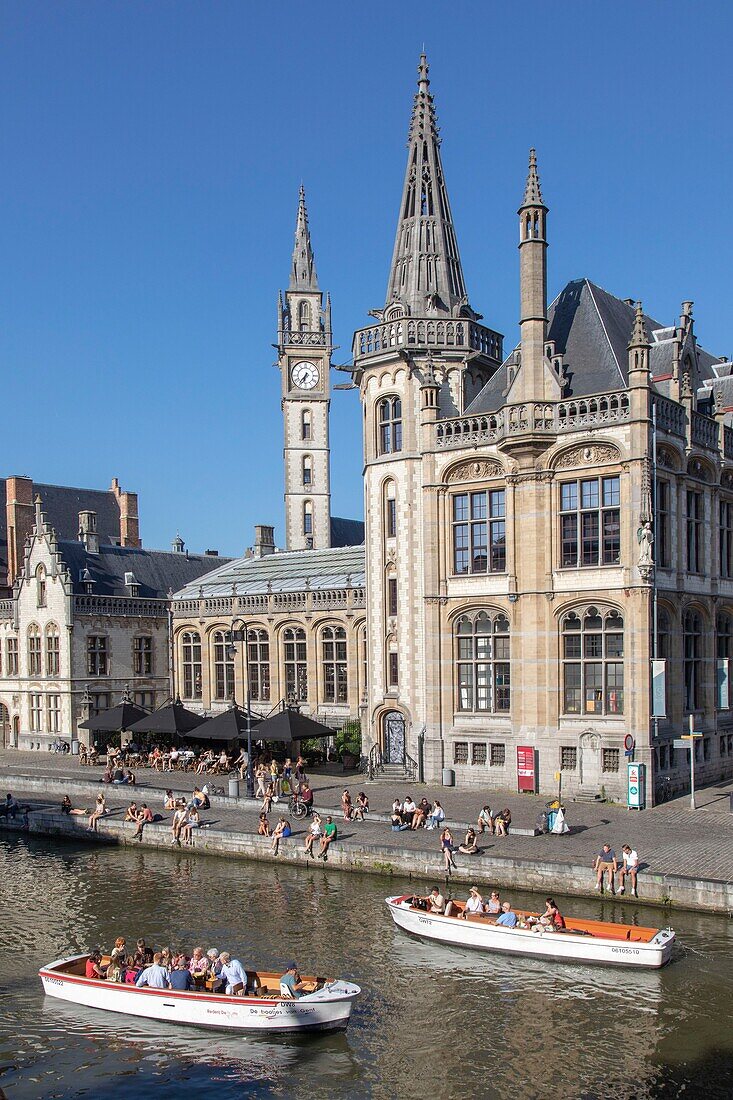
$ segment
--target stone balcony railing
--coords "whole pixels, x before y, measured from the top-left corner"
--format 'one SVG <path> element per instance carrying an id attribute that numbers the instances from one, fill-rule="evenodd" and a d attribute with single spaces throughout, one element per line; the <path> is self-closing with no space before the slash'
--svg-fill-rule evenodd
<path id="1" fill-rule="evenodd" d="M 656 423 L 659 430 L 684 438 L 686 433 L 686 410 L 683 406 L 661 395 L 654 395 L 652 400 L 656 411 Z"/>
<path id="2" fill-rule="evenodd" d="M 81 616 L 119 616 L 155 618 L 161 618 L 167 615 L 169 608 L 169 601 L 161 599 L 87 595 L 74 595 L 74 614 Z"/>
<path id="3" fill-rule="evenodd" d="M 435 441 L 438 448 L 445 449 L 478 445 L 529 433 L 551 435 L 629 421 L 630 412 L 628 392 L 621 391 L 588 398 L 569 400 L 553 403 L 524 403 L 506 406 L 494 414 L 446 419 L 437 423 Z"/>
<path id="4" fill-rule="evenodd" d="M 13 599 L 4 599 L 0 601 L 0 619 L 10 619 L 13 615 Z"/>
<path id="5" fill-rule="evenodd" d="M 695 445 L 711 450 L 718 450 L 719 444 L 719 425 L 715 420 L 697 411 L 692 411 L 691 436 L 691 442 Z"/>
<path id="6" fill-rule="evenodd" d="M 324 331 L 303 331 L 287 329 L 279 331 L 279 344 L 298 345 L 312 347 L 322 347 L 330 344 L 331 334 Z"/>
<path id="7" fill-rule="evenodd" d="M 469 319 L 445 319 L 404 317 L 395 320 L 370 326 L 356 332 L 354 337 L 353 350 L 355 359 L 381 354 L 395 348 L 426 350 L 456 350 L 468 353 L 476 352 L 499 363 L 503 357 L 503 336 Z"/>
<path id="8" fill-rule="evenodd" d="M 329 610 L 356 610 L 366 608 L 366 593 L 363 587 L 324 589 L 302 589 L 298 591 L 248 595 L 206 597 L 173 601 L 172 608 L 175 619 L 192 618 L 233 618 L 238 615 L 247 618 Z"/>

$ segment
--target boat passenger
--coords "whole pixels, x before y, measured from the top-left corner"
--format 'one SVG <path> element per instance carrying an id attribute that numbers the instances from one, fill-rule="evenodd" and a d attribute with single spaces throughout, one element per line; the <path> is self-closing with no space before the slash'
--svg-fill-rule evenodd
<path id="1" fill-rule="evenodd" d="M 186 964 L 186 960 L 184 956 L 180 956 L 176 962 L 168 977 L 168 982 L 170 989 L 178 991 L 191 991 L 194 987 L 194 979 Z"/>
<path id="2" fill-rule="evenodd" d="M 296 963 L 292 962 L 288 965 L 286 972 L 280 978 L 280 992 L 282 997 L 298 999 L 303 996 L 303 983 L 298 972 Z"/>
<path id="3" fill-rule="evenodd" d="M 458 912 L 454 915 L 466 920 L 470 915 L 479 915 L 483 913 L 484 905 L 483 899 L 477 886 L 471 886 L 469 896 L 466 901 L 462 912 Z M 456 907 L 454 902 L 450 901 L 446 907 L 446 916 L 453 915 L 453 912 Z"/>
<path id="4" fill-rule="evenodd" d="M 511 906 L 509 902 L 503 902 L 501 908 L 501 915 L 496 919 L 496 924 L 512 928 L 516 927 L 518 921 L 517 914 L 511 910 Z"/>
<path id="5" fill-rule="evenodd" d="M 126 943 L 124 937 L 117 937 L 113 948 L 110 954 L 112 960 L 119 960 L 124 962 L 126 958 Z"/>
<path id="6" fill-rule="evenodd" d="M 639 857 L 637 851 L 632 849 L 630 845 L 626 844 L 622 848 L 623 860 L 623 864 L 619 871 L 619 876 L 620 886 L 619 893 L 624 895 L 625 889 L 625 881 L 628 874 L 631 882 L 631 892 L 633 897 L 637 897 L 637 880 L 639 861 Z"/>
<path id="7" fill-rule="evenodd" d="M 162 963 L 162 952 L 156 952 L 153 957 L 153 962 L 149 965 L 139 974 L 135 983 L 136 987 L 145 987 L 165 989 L 168 983 L 168 975 L 166 970 Z"/>
<path id="8" fill-rule="evenodd" d="M 339 837 L 337 827 L 331 816 L 327 816 L 325 825 L 323 829 L 323 833 L 320 839 L 320 844 L 318 858 L 323 858 L 325 863 L 328 858 L 328 851 L 330 844 Z"/>
<path id="9" fill-rule="evenodd" d="M 116 958 L 111 960 L 106 973 L 106 979 L 111 982 L 120 983 L 123 981 L 123 959 L 119 958 Z"/>
<path id="10" fill-rule="evenodd" d="M 483 807 L 478 816 L 477 822 L 479 833 L 483 834 L 484 830 L 491 834 L 493 833 L 493 821 L 490 807 L 487 803 Z"/>
<path id="11" fill-rule="evenodd" d="M 209 979 L 216 980 L 220 978 L 221 972 L 221 967 L 220 958 L 218 950 L 212 948 L 207 951 L 208 969 L 208 975 Z"/>
<path id="12" fill-rule="evenodd" d="M 154 953 L 152 948 L 146 946 L 145 940 L 142 937 L 137 940 L 136 947 L 136 953 L 143 961 L 144 965 L 148 965 L 153 961 Z"/>
<path id="13" fill-rule="evenodd" d="M 319 814 L 315 813 L 311 822 L 308 833 L 305 838 L 304 849 L 308 854 L 312 856 L 312 851 L 314 843 L 320 836 L 322 831 L 321 822 L 321 818 Z"/>
<path id="14" fill-rule="evenodd" d="M 189 970 L 195 983 L 203 984 L 209 968 L 209 960 L 205 955 L 202 947 L 198 946 L 194 950 L 189 965 Z"/>
<path id="15" fill-rule="evenodd" d="M 353 817 L 355 821 L 358 820 L 364 820 L 369 811 L 369 800 L 367 795 L 363 792 L 359 792 L 357 796 Z"/>
<path id="16" fill-rule="evenodd" d="M 511 823 L 511 813 L 509 808 L 505 808 L 493 818 L 494 832 L 496 836 L 507 836 L 509 827 Z"/>
<path id="17" fill-rule="evenodd" d="M 86 961 L 85 970 L 85 977 L 104 980 L 106 976 L 101 964 L 102 955 L 100 951 L 95 951 L 90 954 Z"/>
<path id="18" fill-rule="evenodd" d="M 434 887 L 429 895 L 423 899 L 427 904 L 429 913 L 440 915 L 444 915 L 446 911 L 446 902 L 438 887 Z"/>
<path id="19" fill-rule="evenodd" d="M 132 955 L 128 955 L 125 961 L 125 968 L 123 978 L 124 983 L 134 985 L 142 968 L 136 965 L 136 958 Z"/>
<path id="20" fill-rule="evenodd" d="M 240 961 L 232 958 L 229 952 L 223 952 L 219 957 L 220 969 L 221 978 L 226 982 L 226 993 L 229 995 L 243 995 L 246 988 L 246 972 Z"/>
<path id="21" fill-rule="evenodd" d="M 566 925 L 565 921 L 558 908 L 556 903 L 552 897 L 546 897 L 546 908 L 540 919 L 545 918 L 551 922 L 555 929 L 565 929 Z"/>
<path id="22" fill-rule="evenodd" d="M 501 911 L 501 905 L 499 893 L 496 891 L 492 891 L 489 900 L 486 905 L 486 912 L 490 914 L 499 914 Z"/>
<path id="23" fill-rule="evenodd" d="M 459 846 L 458 850 L 462 853 L 467 854 L 478 854 L 479 850 L 476 841 L 476 833 L 472 826 L 469 826 L 465 835 L 463 843 Z"/>
<path id="24" fill-rule="evenodd" d="M 173 965 L 173 958 L 171 949 L 168 946 L 161 949 L 161 964 L 169 974 Z"/>

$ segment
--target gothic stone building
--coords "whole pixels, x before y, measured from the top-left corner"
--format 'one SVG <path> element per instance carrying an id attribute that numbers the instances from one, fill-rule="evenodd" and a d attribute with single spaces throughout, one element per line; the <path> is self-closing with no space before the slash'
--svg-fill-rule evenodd
<path id="1" fill-rule="evenodd" d="M 733 617 L 733 383 L 730 362 L 713 358 L 696 341 L 691 302 L 684 303 L 678 322 L 667 327 L 585 279 L 571 281 L 548 307 L 546 285 L 548 218 L 533 150 L 519 216 L 520 343 L 505 356 L 501 338 L 469 304 L 441 161 L 433 98 L 423 56 L 410 126 L 408 159 L 385 305 L 354 338 L 354 372 L 364 411 L 368 684 L 366 744 L 388 761 L 421 763 L 426 780 L 439 781 L 443 767 L 454 767 L 459 785 L 517 788 L 517 747 L 533 748 L 542 792 L 557 791 L 556 772 L 562 773 L 563 790 L 626 797 L 625 736 L 635 739 L 635 759 L 650 766 L 652 795 L 655 776 L 668 775 L 681 787 L 690 775 L 685 753 L 672 748 L 691 716 L 704 737 L 698 745 L 698 775 L 709 780 L 733 773 L 733 720 L 728 675 Z M 650 660 L 666 660 L 666 717 L 651 718 Z"/>
<path id="2" fill-rule="evenodd" d="M 151 710 L 170 696 L 170 666 L 169 597 L 172 590 L 212 569 L 211 555 L 189 556 L 178 538 L 172 552 L 147 551 L 140 546 L 136 494 L 122 493 L 115 479 L 109 492 L 34 484 L 27 478 L 9 478 L 0 485 L 5 492 L 6 507 L 0 514 L 0 546 L 10 594 L 0 600 L 0 744 L 20 748 L 44 748 L 59 738 L 88 740 L 88 732 L 77 730 L 81 718 L 119 704 L 125 691 L 141 706 Z M 41 493 L 48 502 L 44 513 Z"/>

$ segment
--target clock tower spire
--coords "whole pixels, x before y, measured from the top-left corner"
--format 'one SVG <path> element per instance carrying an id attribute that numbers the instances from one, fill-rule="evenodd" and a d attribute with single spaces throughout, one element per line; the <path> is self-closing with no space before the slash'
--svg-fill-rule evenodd
<path id="1" fill-rule="evenodd" d="M 284 424 L 286 550 L 325 548 L 331 545 L 329 420 L 330 392 L 329 374 L 332 343 L 330 295 L 326 300 L 325 308 L 318 280 L 311 243 L 304 189 L 301 184 L 289 286 L 278 302 L 278 364 L 282 378 L 282 405 Z"/>

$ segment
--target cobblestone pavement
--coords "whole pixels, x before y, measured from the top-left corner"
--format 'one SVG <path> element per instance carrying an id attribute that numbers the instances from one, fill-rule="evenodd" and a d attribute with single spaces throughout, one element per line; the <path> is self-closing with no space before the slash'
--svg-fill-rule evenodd
<path id="1" fill-rule="evenodd" d="M 479 847 L 488 853 L 513 858 L 573 864 L 590 864 L 606 839 L 620 855 L 621 844 L 628 842 L 639 851 L 641 862 L 657 873 L 668 873 L 733 882 L 733 815 L 728 811 L 732 782 L 706 788 L 699 793 L 700 810 L 689 811 L 689 798 L 682 797 L 638 814 L 615 804 L 567 803 L 567 816 L 572 832 L 565 837 L 511 835 L 506 838 L 480 837 Z M 474 821 L 485 800 L 495 810 L 508 805 L 517 826 L 531 827 L 545 803 L 545 798 L 496 790 L 481 792 L 374 781 L 367 783 L 360 774 L 313 774 L 311 778 L 317 806 L 336 809 L 345 784 L 354 795 L 361 788 L 368 792 L 372 812 L 387 813 L 396 794 L 439 798 L 450 821 L 463 823 Z M 64 778 L 87 782 L 100 778 L 102 768 L 80 767 L 73 757 L 0 749 L 0 782 L 22 795 L 22 776 Z M 338 813 L 341 839 L 346 843 L 360 835 L 365 842 L 434 853 L 436 874 L 441 866 L 437 832 L 423 830 L 393 833 L 385 822 L 343 823 Z M 157 812 L 162 806 L 160 794 L 168 786 L 178 791 L 192 791 L 196 776 L 186 773 L 161 774 L 142 768 L 136 789 L 105 789 L 109 804 L 118 811 L 132 798 L 149 803 Z M 215 798 L 212 808 L 203 817 L 214 825 L 246 832 L 255 832 L 257 811 L 251 807 L 217 808 Z M 29 793 L 27 801 L 58 804 L 61 795 L 44 796 Z M 307 827 L 295 822 L 294 835 L 303 834 Z M 215 777 L 213 782 L 227 789 L 226 777 Z M 78 804 L 91 804 L 90 796 L 77 796 Z M 274 820 L 280 807 L 275 806 L 270 819 Z M 458 855 L 464 863 L 472 857 Z"/>

